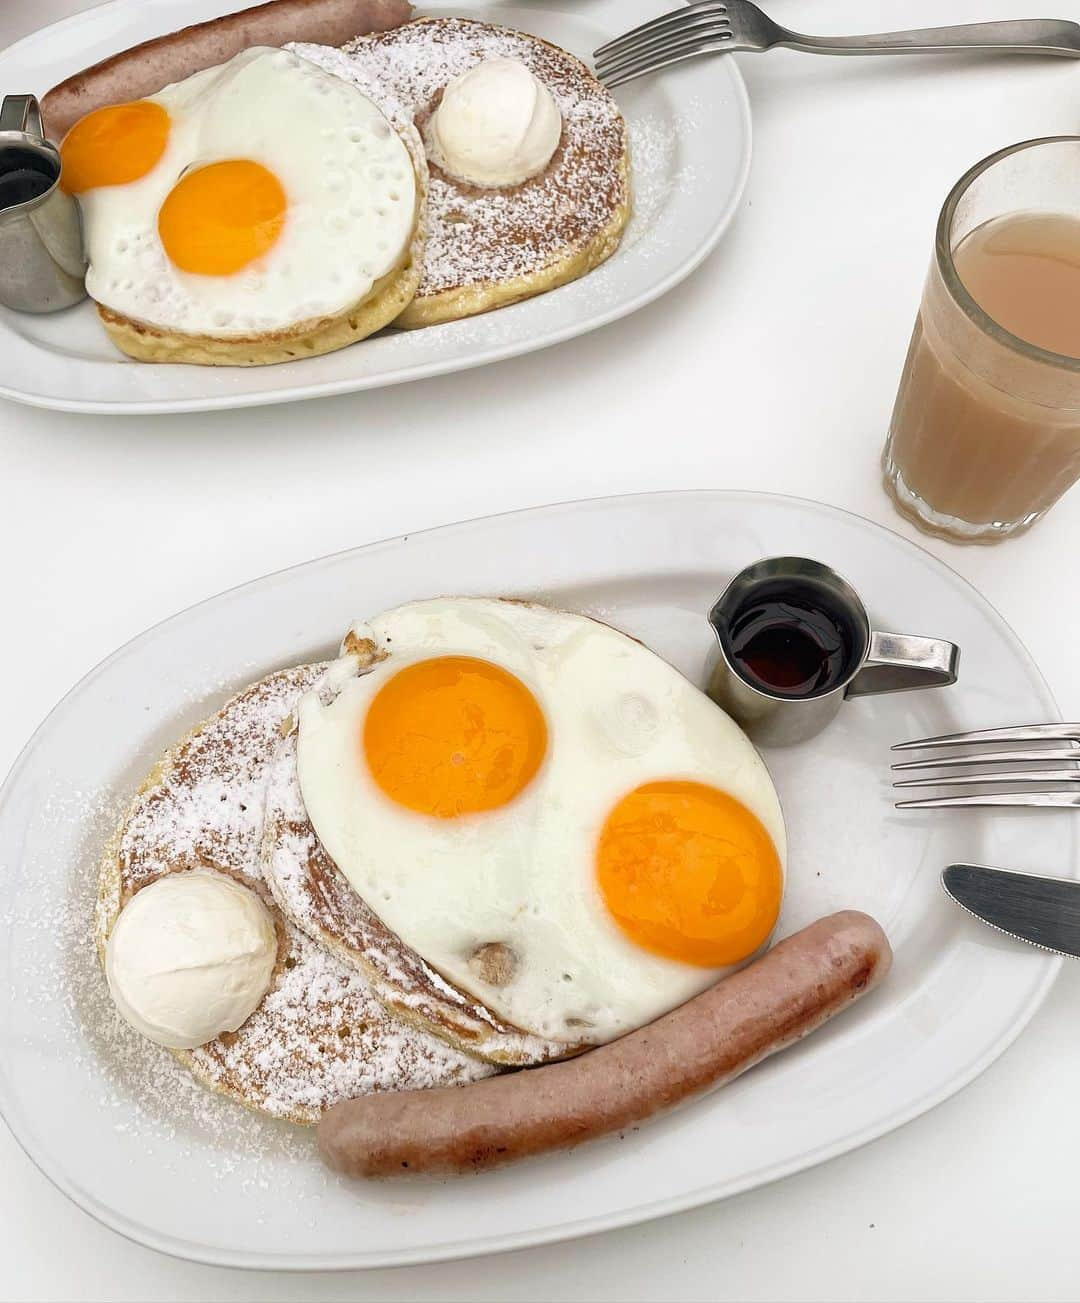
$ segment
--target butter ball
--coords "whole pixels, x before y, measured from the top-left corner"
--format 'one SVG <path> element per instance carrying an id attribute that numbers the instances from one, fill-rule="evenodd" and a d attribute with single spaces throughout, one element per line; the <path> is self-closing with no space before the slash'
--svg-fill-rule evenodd
<path id="1" fill-rule="evenodd" d="M 105 969 L 110 992 L 118 1011 L 129 1024 L 153 1042 L 174 1049 L 191 1049 L 207 1043 L 225 1031 L 234 1031 L 255 1011 L 269 988 L 276 959 L 277 939 L 272 918 L 257 894 L 225 875 L 197 870 L 167 875 L 140 889 L 122 910 L 107 943 Z"/>
<path id="2" fill-rule="evenodd" d="M 427 144 L 432 161 L 450 176 L 480 187 L 495 188 L 517 185 L 545 170 L 557 148 L 562 134 L 562 118 L 552 94 L 521 61 L 500 56 L 485 60 L 449 82 L 428 127 Z"/>

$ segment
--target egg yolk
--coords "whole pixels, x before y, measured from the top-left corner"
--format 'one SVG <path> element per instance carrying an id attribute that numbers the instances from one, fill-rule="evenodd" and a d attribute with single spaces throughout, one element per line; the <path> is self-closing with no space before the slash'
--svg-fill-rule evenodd
<path id="1" fill-rule="evenodd" d="M 68 193 L 77 194 L 97 187 L 123 185 L 139 180 L 155 167 L 165 151 L 171 126 L 169 115 L 161 105 L 148 99 L 97 109 L 76 122 L 61 144 L 61 188 Z"/>
<path id="2" fill-rule="evenodd" d="M 783 885 L 782 867 L 773 841 L 759 819 L 735 798 L 716 788 L 689 780 L 645 783 L 625 796 L 610 813 L 601 832 L 596 861 L 599 885 L 606 905 L 621 929 L 640 947 L 674 960 L 705 967 L 719 967 L 743 961 L 766 941 L 779 915 Z"/>
<path id="3" fill-rule="evenodd" d="M 267 253 L 278 239 L 284 226 L 287 203 L 285 192 L 278 178 L 261 164 L 248 160 L 228 160 L 199 167 L 184 174 L 164 200 L 158 215 L 158 230 L 164 249 L 171 261 L 183 271 L 213 276 L 227 276 L 238 272 Z"/>
<path id="4" fill-rule="evenodd" d="M 383 685 L 371 703 L 364 722 L 362 744 L 366 762 L 379 788 L 393 801 L 415 812 L 446 819 L 500 808 L 515 799 L 537 774 L 547 750 L 547 726 L 542 710 L 530 690 L 519 679 L 496 664 L 468 656 L 444 656 L 421 661 L 399 671 Z"/>

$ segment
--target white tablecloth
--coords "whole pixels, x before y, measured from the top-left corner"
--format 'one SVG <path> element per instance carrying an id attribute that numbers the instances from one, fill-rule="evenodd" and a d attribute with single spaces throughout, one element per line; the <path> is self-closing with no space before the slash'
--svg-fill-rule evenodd
<path id="1" fill-rule="evenodd" d="M 0 773 L 62 692 L 118 644 L 193 601 L 271 570 L 378 538 L 472 516 L 557 500 L 660 488 L 725 487 L 781 491 L 844 506 L 910 535 L 879 489 L 878 456 L 942 198 L 967 165 L 1007 142 L 1080 130 L 1080 66 L 1060 60 L 830 60 L 779 52 L 743 61 L 755 114 L 755 164 L 744 208 L 721 248 L 691 281 L 635 316 L 582 341 L 490 368 L 406 387 L 278 409 L 136 420 L 67 416 L 0 404 L 0 539 L 6 615 L 0 647 Z M 120 1239 L 70 1204 L 37 1172 L 0 1125 L 0 1297 L 13 1300 L 648 1299 L 1062 1299 L 1076 1297 L 1074 1162 L 1080 1147 L 1079 971 L 1069 966 L 1027 1034 L 973 1086 L 929 1115 L 860 1151 L 774 1186 L 661 1222 L 570 1244 L 474 1262 L 343 1276 L 248 1275 L 173 1261 Z M 1029 537 L 992 551 L 928 545 L 987 594 L 1026 641 L 1070 718 L 1080 717 L 1074 558 L 1080 553 L 1080 497 L 1073 495 Z M 1055 11 L 1080 18 L 1077 0 L 769 0 L 777 18 L 811 30 L 842 32 Z M 85 0 L 7 0 L 0 8 L 0 44 L 88 5 Z"/>

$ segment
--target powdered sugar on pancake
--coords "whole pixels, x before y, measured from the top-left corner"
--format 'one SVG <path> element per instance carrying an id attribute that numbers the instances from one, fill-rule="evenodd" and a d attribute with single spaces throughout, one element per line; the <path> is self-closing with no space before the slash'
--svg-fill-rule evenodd
<path id="1" fill-rule="evenodd" d="M 575 56 L 527 34 L 464 19 L 442 18 L 411 23 L 389 32 L 356 39 L 341 50 L 304 44 L 289 47 L 326 70 L 352 81 L 398 125 L 404 121 L 423 124 L 448 82 L 486 58 L 501 57 L 521 60 L 552 93 L 563 119 L 563 139 L 546 171 L 521 185 L 501 190 L 479 189 L 458 183 L 432 168 L 429 196 L 429 237 L 418 298 L 475 284 L 490 284 L 536 274 L 603 233 L 627 198 L 624 171 L 626 128 L 613 97 Z"/>

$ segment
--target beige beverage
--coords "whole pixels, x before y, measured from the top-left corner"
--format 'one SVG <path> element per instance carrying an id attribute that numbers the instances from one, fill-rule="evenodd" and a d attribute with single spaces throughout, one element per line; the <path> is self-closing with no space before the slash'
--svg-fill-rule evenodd
<path id="1" fill-rule="evenodd" d="M 972 203 L 970 173 L 943 212 L 938 244 L 897 397 L 884 459 L 886 481 L 900 509 L 926 530 L 959 540 L 987 542 L 1015 535 L 1035 522 L 1080 476 L 1080 202 L 1074 211 L 1028 210 L 994 215 L 994 205 Z M 1001 194 L 1016 196 L 1015 177 Z M 1014 159 L 1016 151 L 1005 151 L 998 161 Z M 1039 142 L 1044 147 L 1066 142 Z"/>

